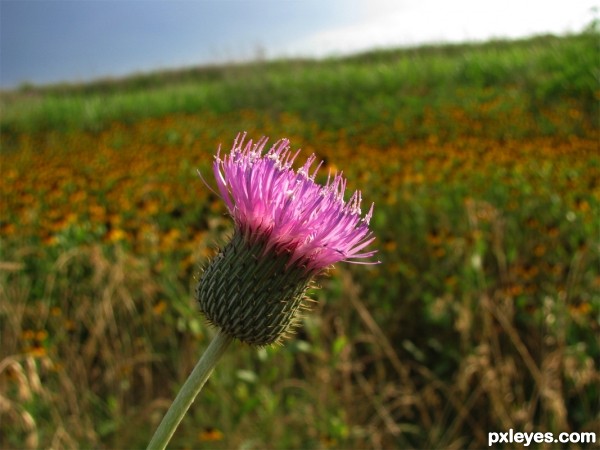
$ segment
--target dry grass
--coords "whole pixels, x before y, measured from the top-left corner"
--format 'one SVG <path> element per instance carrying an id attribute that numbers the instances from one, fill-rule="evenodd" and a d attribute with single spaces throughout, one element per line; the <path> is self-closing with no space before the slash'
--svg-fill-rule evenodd
<path id="1" fill-rule="evenodd" d="M 536 335 L 523 335 L 517 328 L 514 304 L 505 294 L 489 288 L 473 248 L 464 251 L 481 283 L 472 297 L 453 301 L 458 319 L 454 325 L 460 337 L 460 364 L 450 378 L 438 376 L 428 365 L 420 362 L 419 351 L 407 341 L 394 342 L 361 300 L 361 291 L 349 271 L 337 270 L 332 278 L 324 280 L 325 288 L 340 282 L 340 304 L 320 304 L 308 318 L 299 340 L 312 345 L 289 358 L 282 349 L 262 350 L 262 355 L 240 345 L 216 372 L 238 373 L 238 382 L 227 378 L 213 385 L 201 407 L 192 411 L 192 419 L 205 408 L 222 416 L 208 420 L 227 436 L 213 443 L 220 448 L 248 446 L 247 436 L 256 435 L 255 445 L 277 448 L 287 441 L 293 448 L 308 442 L 325 447 L 386 449 L 412 447 L 419 441 L 422 448 L 479 448 L 487 443 L 487 431 L 513 428 L 529 432 L 550 430 L 575 431 L 569 425 L 565 382 L 582 394 L 600 381 L 598 370 L 591 358 L 570 354 L 565 339 L 568 317 L 551 298 L 544 303 L 545 324 Z M 3 318 L 0 375 L 1 448 L 74 448 L 89 447 L 124 448 L 141 444 L 140 432 L 154 426 L 172 399 L 172 380 L 182 381 L 195 360 L 184 356 L 200 353 L 207 330 L 179 333 L 161 321 L 166 318 L 158 301 L 160 288 L 147 264 L 118 249 L 109 255 L 98 245 L 62 253 L 47 273 L 43 297 L 31 303 L 32 284 L 19 264 L 2 264 L 1 314 Z M 259 398 L 253 408 L 240 403 L 240 393 L 230 391 L 230 382 L 239 387 L 240 372 L 247 380 L 245 399 Z M 72 286 L 69 275 L 73 270 L 88 270 L 89 286 Z M 303 430 L 299 441 L 287 436 L 288 429 Z M 591 415 L 585 429 L 597 429 L 599 419 Z M 255 433 L 277 416 L 278 426 Z M 276 364 L 286 368 L 274 376 L 265 376 Z M 499 262 L 505 259 L 500 241 L 495 251 Z M 48 302 L 53 298 L 70 299 L 57 306 Z M 575 255 L 571 270 L 576 270 L 579 255 Z M 158 346 L 166 344 L 172 348 L 168 353 Z M 477 227 L 477 221 L 471 216 L 471 227 Z M 468 212 L 475 215 L 476 204 Z"/>

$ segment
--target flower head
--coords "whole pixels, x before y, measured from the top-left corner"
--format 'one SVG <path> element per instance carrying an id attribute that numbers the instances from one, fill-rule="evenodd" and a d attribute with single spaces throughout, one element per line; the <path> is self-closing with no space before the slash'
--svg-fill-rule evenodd
<path id="1" fill-rule="evenodd" d="M 294 170 L 292 165 L 298 153 L 291 154 L 288 140 L 281 140 L 265 153 L 266 138 L 244 144 L 245 134 L 237 137 L 230 153 L 222 157 L 218 151 L 213 168 L 219 192 L 235 222 L 234 236 L 203 272 L 196 290 L 196 296 L 206 317 L 224 332 L 245 342 L 256 345 L 265 345 L 280 341 L 297 324 L 297 311 L 304 306 L 305 293 L 313 277 L 332 264 L 341 261 L 374 264 L 378 262 L 360 260 L 371 257 L 376 251 L 363 251 L 374 239 L 368 225 L 374 207 L 362 218 L 360 209 L 361 195 L 357 190 L 347 202 L 343 200 L 347 181 L 339 173 L 329 177 L 323 186 L 314 181 L 320 164 L 310 172 L 316 158 L 313 154 L 300 169 Z"/>
<path id="2" fill-rule="evenodd" d="M 320 185 L 314 181 L 320 164 L 310 173 L 316 158 L 313 153 L 303 166 L 294 172 L 292 165 L 298 153 L 291 154 L 288 139 L 282 139 L 263 155 L 267 138 L 262 138 L 255 145 L 251 140 L 244 146 L 245 135 L 238 136 L 230 153 L 222 158 L 218 152 L 213 168 L 219 191 L 235 221 L 236 227 L 250 242 L 261 238 L 267 241 L 266 251 L 285 252 L 290 255 L 289 265 L 295 264 L 305 267 L 310 273 L 316 273 L 332 264 L 342 261 L 352 262 L 372 256 L 376 251 L 360 252 L 374 240 L 368 226 L 373 210 L 373 205 L 365 217 L 361 217 L 361 192 L 355 191 L 348 202 L 344 201 L 346 182 L 341 173 L 329 177 L 325 185 Z"/>

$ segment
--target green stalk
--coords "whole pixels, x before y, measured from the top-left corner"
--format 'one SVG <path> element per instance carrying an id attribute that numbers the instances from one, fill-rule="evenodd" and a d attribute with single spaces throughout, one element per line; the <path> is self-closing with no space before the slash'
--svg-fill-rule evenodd
<path id="1" fill-rule="evenodd" d="M 216 335 L 202 356 L 179 392 L 174 401 L 161 422 L 147 448 L 147 450 L 164 450 L 182 419 L 189 408 L 211 374 L 218 360 L 223 354 L 231 342 L 233 338 L 219 330 Z"/>

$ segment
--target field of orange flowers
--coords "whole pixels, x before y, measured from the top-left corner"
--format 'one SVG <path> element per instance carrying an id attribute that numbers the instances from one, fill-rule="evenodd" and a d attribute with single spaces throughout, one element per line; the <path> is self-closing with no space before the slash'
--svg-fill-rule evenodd
<path id="1" fill-rule="evenodd" d="M 251 137 L 287 138 L 306 156 L 314 152 L 324 163 L 319 176 L 343 169 L 350 190 L 360 189 L 366 202 L 375 201 L 373 224 L 380 266 L 337 266 L 311 295 L 319 301 L 294 340 L 281 347 L 255 350 L 240 344 L 226 357 L 175 435 L 174 445 L 184 448 L 478 448 L 487 444 L 487 430 L 558 431 L 597 430 L 600 291 L 598 216 L 600 209 L 600 161 L 596 111 L 572 94 L 549 104 L 524 105 L 505 95 L 505 88 L 462 88 L 449 91 L 449 99 L 438 108 L 426 107 L 409 117 L 395 110 L 368 123 L 347 117 L 347 127 L 326 126 L 299 113 L 277 113 L 248 108 L 225 112 L 173 113 L 126 122 L 115 119 L 96 130 L 78 129 L 14 132 L 2 153 L 0 293 L 0 448 L 142 447 L 213 333 L 192 304 L 195 276 L 233 228 L 222 201 L 198 178 L 198 169 L 211 184 L 211 163 L 219 144 L 227 151 L 238 131 L 247 131 Z"/>

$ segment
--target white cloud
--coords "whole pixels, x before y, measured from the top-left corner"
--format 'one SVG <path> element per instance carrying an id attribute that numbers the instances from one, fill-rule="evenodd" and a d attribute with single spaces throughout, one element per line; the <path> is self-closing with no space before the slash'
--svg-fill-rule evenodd
<path id="1" fill-rule="evenodd" d="M 300 55 L 321 56 L 354 52 L 379 47 L 402 46 L 433 42 L 455 42 L 501 38 L 513 38 L 545 33 L 555 33 L 560 34 L 579 31 L 594 18 L 591 10 L 595 5 L 593 1 L 583 0 L 560 1 L 536 0 L 506 0 L 500 1 L 472 0 L 455 0 L 451 2 L 436 0 L 416 0 L 406 1 L 372 0 L 357 5 L 357 17 L 353 23 L 314 33 L 282 47 L 281 52 L 289 56 Z M 348 2 L 350 8 L 354 3 Z"/>

